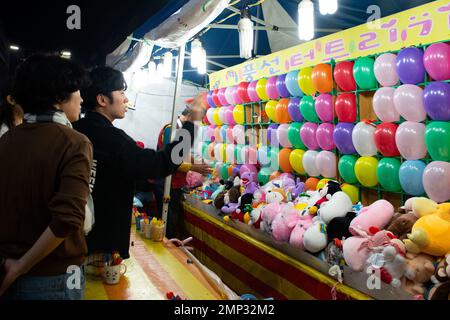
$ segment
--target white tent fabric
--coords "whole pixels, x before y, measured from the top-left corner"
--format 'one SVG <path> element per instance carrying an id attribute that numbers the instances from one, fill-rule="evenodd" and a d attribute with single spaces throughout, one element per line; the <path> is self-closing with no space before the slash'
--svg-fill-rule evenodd
<path id="1" fill-rule="evenodd" d="M 123 43 L 112 52 L 107 55 L 106 58 L 106 65 L 110 66 L 114 66 L 119 63 L 123 56 L 128 50 L 131 43 L 131 41 L 128 37 Z"/>
<path id="2" fill-rule="evenodd" d="M 264 17 L 264 21 L 272 25 L 275 25 L 279 27 L 297 28 L 297 24 L 291 17 L 284 9 L 277 0 L 273 0 L 269 1 L 264 1 L 262 4 L 262 8 Z M 299 44 L 300 42 L 296 33 L 291 31 L 289 33 L 292 35 L 286 35 L 285 33 L 278 31 L 267 31 L 268 38 L 270 46 L 271 52 L 276 52 Z"/>

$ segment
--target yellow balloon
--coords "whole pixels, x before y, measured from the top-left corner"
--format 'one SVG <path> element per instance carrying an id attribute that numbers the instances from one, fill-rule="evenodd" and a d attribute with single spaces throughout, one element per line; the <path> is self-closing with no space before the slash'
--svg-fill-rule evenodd
<path id="1" fill-rule="evenodd" d="M 221 152 L 223 160 L 223 164 L 224 163 L 228 162 L 226 160 L 226 148 L 227 144 L 223 144 L 222 147 Z"/>
<path id="2" fill-rule="evenodd" d="M 378 184 L 377 173 L 378 160 L 376 158 L 364 156 L 359 158 L 356 162 L 355 167 L 355 174 L 358 180 L 363 186 L 368 187 L 372 187 Z"/>
<path id="3" fill-rule="evenodd" d="M 313 95 L 316 91 L 316 90 L 313 84 L 312 77 L 312 73 L 313 69 L 312 67 L 308 67 L 300 70 L 298 74 L 298 83 L 301 89 L 305 95 Z"/>
<path id="4" fill-rule="evenodd" d="M 236 123 L 241 124 L 243 124 L 245 119 L 244 118 L 244 106 L 242 105 L 236 105 L 233 110 L 233 117 Z"/>
<path id="5" fill-rule="evenodd" d="M 259 80 L 258 81 L 256 87 L 256 92 L 260 99 L 266 101 L 264 100 L 269 100 L 269 98 L 266 92 L 266 88 L 265 90 L 267 79 L 263 78 Z"/>
<path id="6" fill-rule="evenodd" d="M 318 183 L 316 187 L 316 190 L 318 190 L 324 187 L 327 183 L 327 182 L 331 180 L 332 179 L 323 178 L 325 179 L 321 179 Z"/>
<path id="7" fill-rule="evenodd" d="M 278 103 L 278 102 L 274 100 L 271 100 L 267 102 L 265 106 L 265 111 L 267 115 L 271 121 L 276 122 L 276 107 Z"/>
<path id="8" fill-rule="evenodd" d="M 213 115 L 213 120 L 216 125 L 221 125 L 223 124 L 220 119 L 219 116 L 219 109 L 221 108 L 215 108 Z"/>
<path id="9" fill-rule="evenodd" d="M 359 191 L 358 187 L 355 186 L 350 184 L 344 183 L 341 187 L 342 191 L 347 194 L 350 198 L 353 204 L 355 204 L 359 202 Z"/>
<path id="10" fill-rule="evenodd" d="M 300 149 L 295 149 L 290 153 L 289 160 L 290 163 L 292 168 L 294 169 L 296 173 L 301 174 L 306 174 L 305 170 L 302 163 L 302 159 L 305 152 L 304 150 Z"/>

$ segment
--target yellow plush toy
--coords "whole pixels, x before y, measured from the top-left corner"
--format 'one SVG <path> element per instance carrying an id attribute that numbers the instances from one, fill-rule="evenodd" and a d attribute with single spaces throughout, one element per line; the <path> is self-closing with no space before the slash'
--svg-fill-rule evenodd
<path id="1" fill-rule="evenodd" d="M 412 205 L 411 208 L 414 214 L 417 218 L 420 218 L 427 215 L 435 213 L 437 209 L 438 204 L 434 201 L 424 197 L 417 197 L 412 201 Z"/>
<path id="2" fill-rule="evenodd" d="M 429 254 L 433 256 L 443 256 L 448 253 L 450 253 L 450 203 L 438 204 L 434 213 L 427 214 L 418 219 L 413 226 L 411 234 L 408 234 L 408 239 L 404 240 L 405 245 L 408 252 L 419 254 L 421 252 Z"/>

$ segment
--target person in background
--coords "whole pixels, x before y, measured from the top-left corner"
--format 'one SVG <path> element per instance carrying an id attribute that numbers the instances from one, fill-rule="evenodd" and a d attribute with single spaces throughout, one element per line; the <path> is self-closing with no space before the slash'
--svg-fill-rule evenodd
<path id="1" fill-rule="evenodd" d="M 183 197 L 183 189 L 186 185 L 186 176 L 189 171 L 197 172 L 205 176 L 212 172 L 212 170 L 209 165 L 195 160 L 193 155 L 189 155 L 189 160 L 184 162 L 172 176 L 170 194 L 170 198 L 166 228 L 166 234 L 167 238 L 176 238 L 180 239 L 185 238 L 186 234 L 184 226 L 184 213 L 182 205 Z M 190 99 L 186 101 L 188 104 L 177 120 L 177 129 L 181 128 L 185 122 L 191 111 L 191 105 L 202 104 L 201 94 L 194 99 Z M 158 140 L 157 149 L 160 150 L 170 142 L 171 128 L 172 124 L 166 124 L 159 133 Z M 155 195 L 158 206 L 158 210 L 162 213 L 165 180 L 160 180 L 156 182 L 157 186 Z"/>
<path id="2" fill-rule="evenodd" d="M 87 111 L 84 118 L 74 123 L 74 128 L 88 137 L 93 144 L 94 150 L 94 160 L 92 186 L 92 193 L 95 215 L 95 225 L 87 237 L 88 248 L 90 255 L 87 260 L 94 263 L 104 254 L 118 251 L 123 259 L 129 258 L 132 207 L 135 190 L 135 182 L 151 178 L 158 179 L 166 177 L 176 171 L 180 165 L 185 154 L 189 154 L 194 136 L 194 121 L 201 120 L 203 113 L 199 106 L 194 106 L 191 113 L 186 119 L 176 139 L 164 148 L 158 151 L 146 148 L 142 149 L 136 145 L 135 141 L 122 130 L 113 125 L 114 120 L 124 118 L 127 110 L 128 99 L 125 94 L 127 87 L 122 72 L 109 67 L 100 67 L 91 71 L 91 84 L 83 95 L 85 101 L 83 106 Z"/>
<path id="3" fill-rule="evenodd" d="M 7 131 L 23 123 L 23 112 L 22 108 L 18 105 L 14 99 L 11 94 L 11 83 L 9 83 L 6 88 L 2 91 L 0 105 L 0 137 L 4 135 Z"/>
<path id="4" fill-rule="evenodd" d="M 86 137 L 72 129 L 70 122 L 78 119 L 81 109 L 81 101 L 80 90 L 87 80 L 87 74 L 84 69 L 72 62 L 57 56 L 35 55 L 24 61 L 17 69 L 12 92 L 12 96 L 25 112 L 23 124 L 7 132 L 0 140 L 0 245 L 0 261 L 2 261 L 0 285 L 0 299 L 23 299 L 27 300 L 44 299 L 83 299 L 85 281 L 83 265 L 87 249 L 83 230 L 86 204 L 89 191 L 89 181 L 92 163 L 92 145 Z M 74 288 L 67 285 L 74 274 L 76 279 Z"/>

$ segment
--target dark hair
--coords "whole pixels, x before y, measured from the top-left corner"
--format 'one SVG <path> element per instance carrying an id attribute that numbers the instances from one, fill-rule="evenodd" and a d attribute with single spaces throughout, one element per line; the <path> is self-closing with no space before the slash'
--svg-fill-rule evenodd
<path id="1" fill-rule="evenodd" d="M 16 104 L 14 105 L 10 104 L 7 97 L 12 94 L 12 81 L 7 81 L 5 85 L 2 89 L 0 105 L 0 125 L 4 124 L 10 129 L 15 128 L 15 123 L 17 118 L 23 118 L 23 111 L 20 106 Z"/>
<path id="2" fill-rule="evenodd" d="M 127 89 L 127 84 L 121 71 L 106 66 L 101 67 L 94 68 L 90 73 L 91 83 L 89 87 L 86 92 L 82 93 L 83 99 L 83 107 L 89 110 L 94 110 L 98 105 L 97 100 L 97 96 L 100 94 L 107 96 L 111 101 L 113 100 L 112 93 L 114 91 Z"/>
<path id="3" fill-rule="evenodd" d="M 27 59 L 17 68 L 12 93 L 16 101 L 23 109 L 25 113 L 36 113 L 53 109 L 55 104 L 63 102 L 70 98 L 71 94 L 81 89 L 88 84 L 87 72 L 79 65 L 71 61 L 55 55 L 48 55 L 40 54 L 31 56 Z"/>

